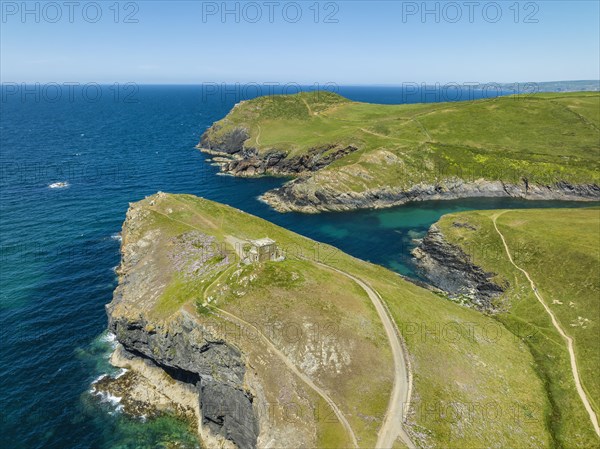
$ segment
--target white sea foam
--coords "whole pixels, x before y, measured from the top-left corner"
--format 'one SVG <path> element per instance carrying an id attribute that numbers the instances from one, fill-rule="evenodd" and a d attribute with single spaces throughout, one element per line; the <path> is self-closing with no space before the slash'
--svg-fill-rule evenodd
<path id="1" fill-rule="evenodd" d="M 109 342 L 113 342 L 116 341 L 116 334 L 115 334 L 111 332 L 107 332 L 105 336 L 103 337 L 105 341 Z"/>
<path id="2" fill-rule="evenodd" d="M 115 412 L 121 412 L 124 406 L 120 404 L 122 398 L 103 391 L 94 391 L 93 394 L 99 398 L 101 402 L 109 404 L 115 408 Z"/>
<path id="3" fill-rule="evenodd" d="M 91 391 L 92 393 L 95 392 L 95 384 L 106 377 L 107 377 L 107 374 L 103 374 L 99 376 L 92 382 L 92 387 Z"/>
<path id="4" fill-rule="evenodd" d="M 116 233 L 111 235 L 111 239 L 121 242 L 122 241 L 122 237 L 120 233 Z"/>
<path id="5" fill-rule="evenodd" d="M 110 344 L 113 348 L 116 347 L 117 341 L 116 336 L 115 334 L 111 332 L 108 332 L 104 335 L 103 335 L 101 339 L 105 342 Z"/>
<path id="6" fill-rule="evenodd" d="M 67 182 L 65 181 L 63 182 L 57 182 L 49 184 L 48 187 L 52 189 L 58 189 L 67 188 L 71 185 Z"/>
<path id="7" fill-rule="evenodd" d="M 123 408 L 121 404 L 122 398 L 105 391 L 101 391 L 96 388 L 96 383 L 108 376 L 107 374 L 101 374 L 97 379 L 92 382 L 92 386 L 89 393 L 99 398 L 100 402 L 107 403 L 114 407 L 116 412 L 120 412 Z M 122 375 L 123 373 L 118 374 Z"/>
<path id="8" fill-rule="evenodd" d="M 119 397 L 106 392 L 101 392 L 98 394 L 101 398 L 101 400 L 103 400 L 113 405 L 117 406 L 121 403 L 122 397 Z"/>

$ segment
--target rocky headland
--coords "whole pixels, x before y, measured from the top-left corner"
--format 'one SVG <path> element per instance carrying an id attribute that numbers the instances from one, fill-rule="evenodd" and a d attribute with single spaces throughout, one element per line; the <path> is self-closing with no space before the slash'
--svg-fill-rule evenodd
<path id="1" fill-rule="evenodd" d="M 509 287 L 494 280 L 496 273 L 487 272 L 472 262 L 472 257 L 461 248 L 448 242 L 438 226 L 433 224 L 426 235 L 412 252 L 416 264 L 421 274 L 430 284 L 444 292 L 452 299 L 467 305 L 473 306 L 482 311 L 489 312 L 494 312 L 497 308 L 495 301 Z M 466 223 L 455 222 L 452 226 L 461 227 L 469 227 Z"/>
<path id="2" fill-rule="evenodd" d="M 218 443 L 220 447 L 256 448 L 259 427 L 259 416 L 253 405 L 254 400 L 246 370 L 246 363 L 240 351 L 229 343 L 213 328 L 207 328 L 183 308 L 166 318 L 153 316 L 152 310 L 160 296 L 159 292 L 163 281 L 158 264 L 150 263 L 159 249 L 155 243 L 160 238 L 156 230 L 139 234 L 149 213 L 146 209 L 131 204 L 122 232 L 122 260 L 118 269 L 119 283 L 111 303 L 107 305 L 110 332 L 117 336 L 118 346 L 112 358 L 113 365 L 132 370 L 117 379 L 104 378 L 99 388 L 109 391 L 120 388 L 120 393 L 125 399 L 125 403 L 134 404 L 147 415 L 149 410 L 173 411 L 196 421 L 204 443 Z M 135 406 L 128 409 L 135 412 Z"/>
<path id="3" fill-rule="evenodd" d="M 265 175 L 278 176 L 295 176 L 317 171 L 328 165 L 334 161 L 347 155 L 357 150 L 353 145 L 343 146 L 332 144 L 312 148 L 304 154 L 296 156 L 291 156 L 285 151 L 274 149 L 261 153 L 254 147 L 246 147 L 245 143 L 249 136 L 248 131 L 243 128 L 237 128 L 217 138 L 210 133 L 205 133 L 197 148 L 213 157 L 209 160 L 220 166 L 222 173 L 243 177 L 249 177 Z"/>
<path id="4" fill-rule="evenodd" d="M 600 187 L 597 174 L 598 130 L 590 111 L 597 109 L 600 96 L 593 93 L 582 94 L 582 98 L 561 97 L 565 106 L 537 97 L 521 102 L 516 109 L 512 99 L 502 97 L 491 102 L 484 101 L 418 105 L 419 119 L 415 118 L 411 105 L 380 105 L 351 102 L 336 94 L 315 93 L 262 97 L 237 104 L 228 115 L 205 131 L 197 148 L 210 155 L 209 161 L 220 166 L 222 173 L 244 177 L 266 176 L 285 176 L 295 178 L 262 195 L 261 199 L 278 211 L 310 213 L 386 208 L 412 201 L 442 200 L 476 197 L 505 197 L 541 200 L 600 201 Z M 477 120 L 465 120 L 466 115 Z"/>
<path id="5" fill-rule="evenodd" d="M 262 195 L 261 199 L 279 212 L 292 212 L 315 213 L 330 211 L 348 211 L 360 209 L 379 209 L 402 205 L 411 202 L 434 200 L 448 200 L 464 198 L 516 198 L 532 200 L 600 201 L 600 186 L 594 184 L 574 185 L 564 182 L 559 182 L 549 185 L 533 185 L 526 182 L 519 184 L 507 183 L 500 181 L 490 181 L 482 179 L 470 182 L 459 179 L 450 179 L 433 184 L 425 183 L 416 184 L 407 189 L 388 187 L 357 192 L 351 191 L 341 191 L 336 188 L 321 185 L 308 178 L 300 178 L 287 183 Z"/>
<path id="6" fill-rule="evenodd" d="M 187 195 L 157 194 L 130 205 L 122 230 L 121 263 L 116 271 L 120 280 L 107 310 L 109 332 L 115 335 L 117 346 L 111 358 L 112 365 L 126 370 L 121 376 L 100 378 L 93 386 L 93 393 L 119 399 L 119 407 L 124 413 L 149 419 L 166 412 L 182 418 L 196 428 L 205 447 L 248 449 L 262 447 L 315 447 L 322 439 L 333 438 L 344 448 L 355 436 L 344 415 L 360 422 L 363 441 L 374 440 L 387 402 L 377 402 L 367 413 L 362 412 L 375 393 L 389 390 L 392 374 L 386 347 L 374 344 L 383 336 L 382 326 L 364 301 L 363 290 L 354 290 L 350 279 L 296 253 L 307 254 L 315 243 L 232 208 Z M 259 241 L 281 246 L 285 238 L 298 240 L 273 250 L 273 257 L 245 257 Z M 382 369 L 374 375 L 363 370 L 378 359 Z M 346 394 L 355 383 L 362 383 L 361 391 Z M 264 238 L 265 234 L 280 238 L 276 241 Z M 357 333 L 358 319 L 363 327 Z"/>
<path id="7" fill-rule="evenodd" d="M 455 340 L 419 338 L 418 333 L 441 324 L 473 323 L 474 328 L 485 328 L 492 319 L 472 309 L 460 307 L 384 269 L 337 251 L 334 258 L 313 258 L 315 242 L 239 210 L 190 195 L 174 195 L 158 193 L 130 205 L 122 231 L 119 282 L 107 311 L 110 330 L 117 342 L 111 361 L 122 373 L 95 381 L 93 392 L 115 402 L 123 413 L 150 419 L 166 412 L 184 420 L 196 430 L 204 447 L 231 449 L 294 447 L 396 447 L 401 441 L 415 441 L 419 447 L 446 447 L 448 431 L 464 442 L 487 444 L 486 435 L 496 435 L 512 423 L 472 415 L 460 417 L 458 423 L 431 419 L 419 412 L 419 404 L 434 404 L 440 396 L 468 404 L 483 397 L 499 401 L 510 395 L 511 406 L 519 406 L 538 385 L 526 352 L 505 334 L 490 342 L 475 335 L 460 341 L 465 351 L 457 351 Z M 437 264 L 452 265 L 456 272 L 470 271 L 467 289 L 450 273 L 436 282 L 442 289 L 454 289 L 459 295 L 471 294 L 486 309 L 500 290 L 493 285 L 493 276 L 478 269 L 454 248 L 448 248 L 433 231 L 424 240 L 421 257 L 436 271 Z M 525 442 L 546 440 L 541 420 L 519 424 L 517 431 L 503 433 L 506 447 L 520 447 Z M 401 332 L 408 334 L 404 365 L 391 353 L 392 339 Z M 385 330 L 381 315 L 375 308 L 378 298 L 399 327 Z M 459 385 L 464 376 L 475 379 L 473 388 L 447 391 L 447 385 Z M 398 408 L 391 394 L 409 395 L 410 409 Z M 497 354 L 511 354 L 516 364 L 508 366 Z M 456 371 L 439 370 L 440 363 L 450 360 Z"/>

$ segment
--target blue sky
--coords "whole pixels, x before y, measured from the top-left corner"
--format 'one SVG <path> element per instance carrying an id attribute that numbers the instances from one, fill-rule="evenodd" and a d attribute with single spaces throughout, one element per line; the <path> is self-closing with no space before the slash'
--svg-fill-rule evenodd
<path id="1" fill-rule="evenodd" d="M 496 2 L 478 1 L 471 11 L 468 2 L 429 2 L 424 6 L 432 12 L 423 16 L 423 2 L 369 2 L 355 1 L 333 2 L 228 2 L 227 6 L 232 12 L 222 17 L 222 2 L 168 2 L 156 1 L 122 2 L 114 9 L 114 1 L 91 3 L 82 0 L 73 10 L 63 2 L 29 2 L 25 16 L 21 2 L 2 2 L 0 79 L 4 82 L 116 82 L 161 83 L 250 82 L 366 84 L 544 81 L 600 78 L 600 10 L 598 1 Z"/>

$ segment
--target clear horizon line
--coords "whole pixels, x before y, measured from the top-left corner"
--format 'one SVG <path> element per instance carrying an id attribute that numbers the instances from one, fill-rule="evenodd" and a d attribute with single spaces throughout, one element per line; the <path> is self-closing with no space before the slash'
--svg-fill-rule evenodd
<path id="1" fill-rule="evenodd" d="M 83 81 L 64 80 L 58 81 L 54 80 L 48 81 L 1 81 L 0 85 L 21 84 L 65 84 L 69 83 L 78 84 L 91 84 L 104 85 L 108 86 L 114 84 L 133 84 L 143 86 L 201 86 L 207 84 L 234 85 L 271 85 L 274 87 L 279 87 L 289 85 L 297 85 L 303 87 L 311 87 L 317 85 L 324 87 L 333 85 L 343 87 L 402 87 L 407 84 L 433 85 L 440 84 L 461 84 L 472 85 L 503 84 L 552 83 L 586 82 L 595 83 L 600 83 L 600 78 L 598 79 L 575 79 L 540 81 L 462 81 L 434 81 L 430 82 L 414 81 L 404 81 L 400 83 L 339 83 L 331 81 L 322 84 L 317 82 L 301 82 L 289 81 L 285 82 L 277 81 L 248 81 L 244 82 L 240 81 L 227 82 L 223 81 L 206 81 L 198 83 L 186 82 L 154 82 L 122 81 L 104 81 L 100 82 L 91 80 Z"/>

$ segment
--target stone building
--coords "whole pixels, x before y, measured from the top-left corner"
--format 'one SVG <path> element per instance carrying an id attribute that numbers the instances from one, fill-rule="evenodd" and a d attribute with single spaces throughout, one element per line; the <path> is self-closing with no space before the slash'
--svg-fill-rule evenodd
<path id="1" fill-rule="evenodd" d="M 283 258 L 280 254 L 275 241 L 269 238 L 261 238 L 263 239 L 254 240 L 250 241 L 251 247 L 247 253 L 248 260 L 252 263 L 256 262 L 275 261 Z"/>

